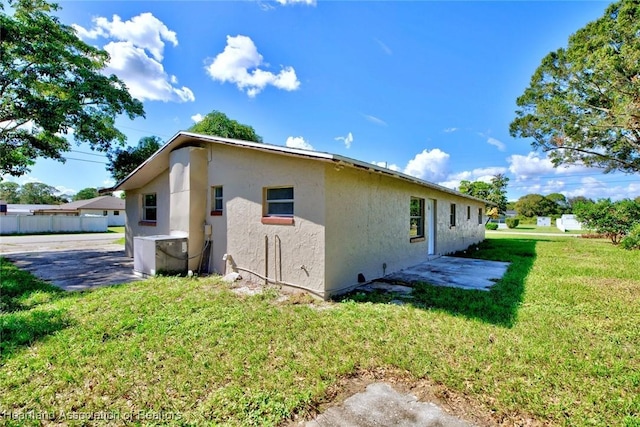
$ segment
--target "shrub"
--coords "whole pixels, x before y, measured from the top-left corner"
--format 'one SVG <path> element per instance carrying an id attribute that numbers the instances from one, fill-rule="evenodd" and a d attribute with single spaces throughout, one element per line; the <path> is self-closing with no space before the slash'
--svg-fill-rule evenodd
<path id="1" fill-rule="evenodd" d="M 498 224 L 496 223 L 487 223 L 485 226 L 486 229 L 489 230 L 497 230 L 498 228 Z"/>
<path id="2" fill-rule="evenodd" d="M 630 199 L 625 199 L 613 202 L 609 199 L 602 199 L 594 203 L 577 203 L 574 207 L 574 213 L 583 226 L 598 233 L 607 235 L 614 244 L 618 244 L 623 237 L 629 233 L 631 229 L 640 219 L 640 204 Z"/>
<path id="3" fill-rule="evenodd" d="M 631 230 L 628 235 L 623 238 L 620 242 L 621 247 L 628 250 L 637 249 L 635 250 L 640 250 L 640 223 L 637 223 Z"/>
<path id="4" fill-rule="evenodd" d="M 508 228 L 512 229 L 517 227 L 519 224 L 519 219 L 515 218 L 507 218 L 505 221 Z"/>
<path id="5" fill-rule="evenodd" d="M 528 225 L 536 225 L 537 223 L 537 217 L 525 217 L 521 215 L 517 215 L 516 217 L 519 221 L 519 224 Z"/>

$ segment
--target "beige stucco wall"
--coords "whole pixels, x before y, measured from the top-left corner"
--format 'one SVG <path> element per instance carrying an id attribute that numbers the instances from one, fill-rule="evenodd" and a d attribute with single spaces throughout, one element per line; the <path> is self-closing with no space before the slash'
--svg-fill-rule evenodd
<path id="1" fill-rule="evenodd" d="M 429 238 L 434 238 L 435 254 L 445 254 L 460 250 L 484 239 L 484 225 L 478 223 L 478 208 L 484 208 L 482 203 L 377 173 L 348 167 L 336 167 L 331 163 L 211 143 L 205 150 L 194 147 L 182 148 L 172 152 L 167 169 L 141 189 L 127 190 L 126 211 L 127 223 L 126 254 L 133 257 L 133 237 L 164 234 L 189 235 L 190 256 L 201 250 L 204 239 L 204 223 L 212 228 L 210 262 L 211 270 L 222 274 L 230 272 L 233 264 L 223 261 L 223 256 L 228 253 L 236 265 L 279 280 L 334 295 L 355 286 L 360 272 L 368 281 L 428 259 Z M 294 186 L 294 222 L 290 225 L 263 224 L 263 195 L 265 187 Z M 427 236 L 424 240 L 411 242 L 409 235 L 409 206 L 411 197 L 424 198 L 426 211 L 429 199 L 435 199 L 435 236 Z M 141 226 L 142 194 L 156 193 L 158 198 L 158 219 L 155 226 Z M 223 186 L 223 215 L 211 215 L 212 203 L 211 186 Z M 457 203 L 457 225 L 449 228 L 449 211 L 451 202 Z M 194 259 L 188 268 L 195 270 L 200 259 Z M 471 219 L 467 220 L 467 206 L 471 206 Z M 241 272 L 245 277 L 257 278 Z M 425 234 L 430 230 L 425 223 Z"/>
<path id="2" fill-rule="evenodd" d="M 213 235 L 211 262 L 216 271 L 222 273 L 231 271 L 221 259 L 225 253 L 231 255 L 236 265 L 263 274 L 268 267 L 269 277 L 292 283 L 320 291 L 324 289 L 324 194 L 324 166 L 321 162 L 296 158 L 251 150 L 233 148 L 211 144 L 208 172 L 210 186 L 223 186 L 223 216 L 208 216 L 207 222 L 212 225 Z M 263 224 L 263 188 L 276 187 L 294 186 L 294 223 L 290 225 Z M 211 191 L 208 191 L 207 204 L 211 211 Z M 280 246 L 277 250 L 277 236 L 280 240 Z M 265 245 L 269 251 L 265 255 Z"/>
<path id="3" fill-rule="evenodd" d="M 184 147 L 172 151 L 170 155 L 169 178 L 169 227 L 171 235 L 188 237 L 188 268 L 193 271 L 197 271 L 201 260 L 198 255 L 202 253 L 205 239 L 204 234 L 204 225 L 207 214 L 207 149 L 198 147 Z"/>
<path id="4" fill-rule="evenodd" d="M 125 254 L 132 258 L 134 253 L 133 249 L 134 237 L 139 236 L 164 235 L 168 235 L 170 231 L 169 216 L 169 170 L 167 169 L 142 188 L 131 190 L 126 190 L 126 215 Z M 157 193 L 157 221 L 155 225 L 141 225 L 140 222 L 142 218 L 142 194 Z"/>
<path id="5" fill-rule="evenodd" d="M 485 215 L 484 203 L 476 202 L 463 197 L 441 192 L 439 197 L 436 209 L 437 220 L 436 222 L 437 226 L 436 253 L 444 255 L 465 249 L 469 246 L 484 240 L 485 236 L 484 220 L 479 225 L 478 216 L 478 208 L 482 208 L 483 212 L 483 219 Z M 451 203 L 456 203 L 456 227 L 450 227 L 450 207 Z M 467 219 L 467 207 L 471 206 L 471 212 L 470 219 Z"/>
<path id="6" fill-rule="evenodd" d="M 327 164 L 325 184 L 326 204 L 326 257 L 325 274 L 327 291 L 333 295 L 357 285 L 359 272 L 368 280 L 374 279 L 428 259 L 428 241 L 429 237 L 435 238 L 435 254 L 444 254 L 459 250 L 484 239 L 484 226 L 477 223 L 477 208 L 483 204 L 380 174 L 347 167 L 340 169 Z M 427 199 L 435 199 L 436 236 L 429 236 L 428 216 L 425 212 L 425 240 L 410 242 L 409 230 L 410 216 L 409 208 L 411 197 L 425 198 L 425 211 L 427 210 Z M 458 225 L 454 228 L 449 229 L 449 207 L 451 201 L 458 203 Z M 469 203 L 475 206 L 475 216 L 466 221 L 466 207 Z M 464 209 L 464 221 L 462 215 Z"/>

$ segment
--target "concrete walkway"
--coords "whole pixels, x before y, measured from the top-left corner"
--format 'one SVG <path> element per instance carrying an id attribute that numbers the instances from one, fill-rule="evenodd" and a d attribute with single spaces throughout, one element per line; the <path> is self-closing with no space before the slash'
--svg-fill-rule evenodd
<path id="1" fill-rule="evenodd" d="M 0 236 L 0 255 L 17 253 L 68 250 L 101 247 L 105 245 L 112 244 L 117 240 L 124 237 L 124 233 L 88 233 L 86 234 L 62 234 L 40 235 Z M 118 247 L 122 248 L 122 244 Z"/>
<path id="2" fill-rule="evenodd" d="M 103 233 L 99 234 L 83 234 L 0 237 L 0 254 L 12 262 L 18 267 L 30 272 L 35 276 L 67 291 L 74 291 L 90 289 L 98 287 L 131 282 L 141 278 L 133 274 L 133 259 L 125 257 L 123 245 L 112 243 L 124 235 L 115 233 Z"/>
<path id="3" fill-rule="evenodd" d="M 472 290 L 488 291 L 498 281 L 503 277 L 510 263 L 504 262 L 467 258 L 445 256 L 430 260 L 386 276 L 380 281 L 396 283 L 397 282 L 409 284 L 422 282 L 437 286 L 451 287 Z"/>
<path id="4" fill-rule="evenodd" d="M 118 245 L 98 247 L 92 250 L 87 249 L 43 252 L 15 253 L 5 256 L 18 267 L 27 271 L 37 277 L 63 289 L 69 291 L 85 290 L 105 286 L 133 282 L 141 278 L 133 274 L 133 260 L 124 256 L 124 250 Z"/>
<path id="5" fill-rule="evenodd" d="M 498 235 L 507 234 L 511 235 L 534 236 L 559 237 L 581 237 L 581 234 L 567 233 L 556 233 L 534 232 L 526 232 L 506 230 L 495 231 L 491 230 L 485 230 L 486 235 Z"/>

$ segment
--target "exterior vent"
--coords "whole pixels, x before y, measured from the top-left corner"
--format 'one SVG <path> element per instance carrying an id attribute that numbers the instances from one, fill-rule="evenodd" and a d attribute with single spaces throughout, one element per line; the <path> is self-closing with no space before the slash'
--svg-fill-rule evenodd
<path id="1" fill-rule="evenodd" d="M 134 237 L 134 273 L 144 277 L 148 276 L 163 275 L 183 275 L 187 274 L 188 252 L 188 241 L 187 237 L 180 237 L 164 235 Z"/>

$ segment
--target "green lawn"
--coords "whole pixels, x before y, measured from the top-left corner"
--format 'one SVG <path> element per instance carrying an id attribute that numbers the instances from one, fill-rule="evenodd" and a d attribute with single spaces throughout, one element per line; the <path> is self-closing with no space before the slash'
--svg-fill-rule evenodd
<path id="1" fill-rule="evenodd" d="M 402 306 L 385 303 L 389 296 L 355 294 L 341 302 L 308 304 L 303 298 L 279 303 L 275 291 L 252 297 L 235 295 L 216 279 L 160 278 L 82 293 L 61 293 L 40 283 L 3 260 L 1 302 L 0 411 L 74 413 L 114 411 L 124 414 L 178 414 L 176 424 L 277 425 L 293 415 L 313 412 L 341 379 L 371 370 L 399 372 L 416 381 L 425 378 L 456 396 L 463 396 L 498 423 L 515 424 L 519 420 L 532 420 L 545 425 L 640 425 L 640 251 L 623 251 L 602 240 L 498 235 L 487 240 L 474 255 L 513 262 L 506 275 L 490 293 L 419 286 L 412 304 Z"/>
<path id="2" fill-rule="evenodd" d="M 108 232 L 113 233 L 125 233 L 125 227 L 123 226 L 111 226 L 109 227 L 108 228 Z"/>

